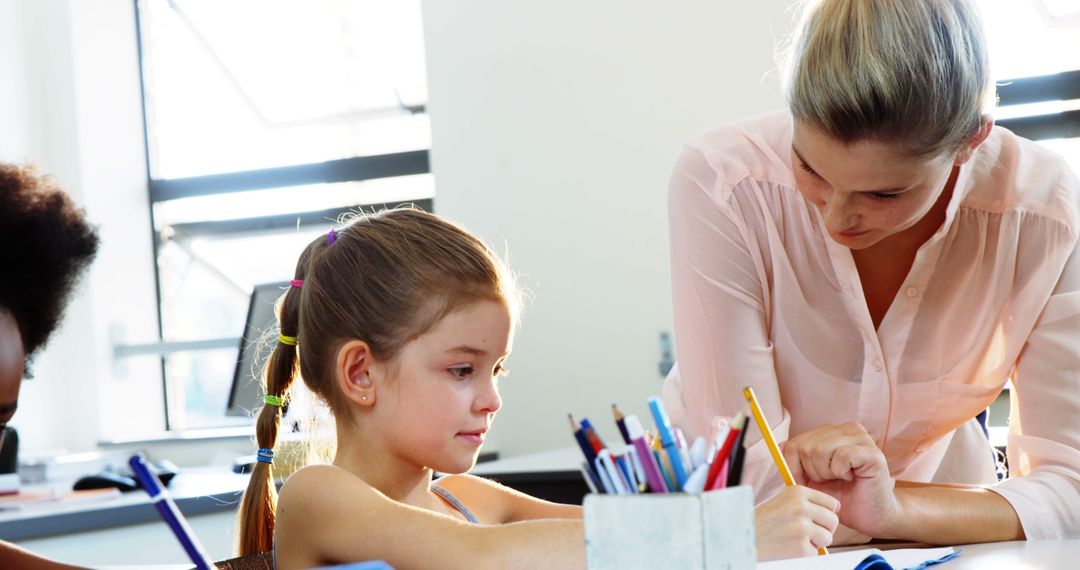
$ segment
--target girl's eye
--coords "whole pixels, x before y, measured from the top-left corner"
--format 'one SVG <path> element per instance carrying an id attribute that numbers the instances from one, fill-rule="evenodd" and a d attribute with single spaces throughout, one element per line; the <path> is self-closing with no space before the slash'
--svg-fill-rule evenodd
<path id="1" fill-rule="evenodd" d="M 454 377 L 458 379 L 462 379 L 466 378 L 472 374 L 473 370 L 473 366 L 456 366 L 448 369 L 449 373 Z"/>
<path id="2" fill-rule="evenodd" d="M 505 377 L 509 372 L 507 368 L 500 364 L 496 366 L 493 372 L 493 376 Z"/>

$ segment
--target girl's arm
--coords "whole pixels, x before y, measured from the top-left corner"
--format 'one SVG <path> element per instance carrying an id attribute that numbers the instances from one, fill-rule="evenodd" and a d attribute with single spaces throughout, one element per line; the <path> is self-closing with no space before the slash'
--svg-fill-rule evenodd
<path id="1" fill-rule="evenodd" d="M 76 570 L 82 567 L 73 566 L 53 561 L 30 552 L 22 548 L 8 542 L 0 541 L 0 568 L 18 568 L 28 570 Z"/>
<path id="2" fill-rule="evenodd" d="M 402 504 L 392 500 L 347 472 L 328 466 L 308 467 L 294 474 L 283 488 L 278 506 L 275 540 L 278 567 L 284 569 L 367 560 L 384 560 L 397 569 L 424 568 L 470 569 L 501 568 L 585 568 L 585 552 L 581 520 L 547 519 L 500 525 L 478 525 L 466 523 L 431 511 Z"/>
<path id="3" fill-rule="evenodd" d="M 818 547 L 829 546 L 837 526 L 837 501 L 828 495 L 803 487 L 791 487 L 784 490 L 755 508 L 755 539 L 759 561 L 814 555 Z M 582 518 L 582 510 L 579 506 L 558 504 L 534 498 L 488 480 L 466 475 L 456 475 L 440 479 L 439 484 L 470 505 L 479 507 L 473 512 L 479 516 L 480 507 L 485 509 L 484 515 L 507 517 L 499 520 L 514 521 L 548 518 Z"/>
<path id="4" fill-rule="evenodd" d="M 470 475 L 451 475 L 439 479 L 436 484 L 448 490 L 467 505 L 482 522 L 501 523 L 510 523 L 530 520 L 559 518 L 566 519 L 582 519 L 582 508 L 577 505 L 559 504 L 534 497 L 520 492 L 490 480 Z"/>

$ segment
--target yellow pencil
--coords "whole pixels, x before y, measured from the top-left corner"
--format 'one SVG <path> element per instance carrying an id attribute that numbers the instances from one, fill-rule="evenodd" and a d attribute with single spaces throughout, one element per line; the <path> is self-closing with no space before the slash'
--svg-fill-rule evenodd
<path id="1" fill-rule="evenodd" d="M 743 391 L 744 396 L 750 405 L 752 414 L 759 429 L 786 486 L 795 486 L 796 482 L 770 430 L 752 387 L 745 387 Z M 818 555 L 826 555 L 829 551 L 824 547 L 818 547 Z"/>

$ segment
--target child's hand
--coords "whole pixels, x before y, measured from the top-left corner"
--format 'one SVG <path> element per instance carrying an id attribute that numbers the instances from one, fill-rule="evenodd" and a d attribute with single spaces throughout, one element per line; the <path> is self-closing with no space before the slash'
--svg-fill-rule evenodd
<path id="1" fill-rule="evenodd" d="M 755 508 L 755 523 L 757 554 L 760 561 L 816 555 L 818 547 L 825 547 L 831 544 L 833 534 L 838 524 L 837 512 L 840 506 L 838 501 L 827 494 L 801 486 L 787 488 Z"/>
<path id="2" fill-rule="evenodd" d="M 900 509 L 894 491 L 895 483 L 890 474 L 885 457 L 865 428 L 858 423 L 850 422 L 843 424 L 822 426 L 794 437 L 785 444 L 784 453 L 796 482 L 824 492 L 841 501 L 840 522 L 868 536 L 882 536 L 900 515 Z"/>

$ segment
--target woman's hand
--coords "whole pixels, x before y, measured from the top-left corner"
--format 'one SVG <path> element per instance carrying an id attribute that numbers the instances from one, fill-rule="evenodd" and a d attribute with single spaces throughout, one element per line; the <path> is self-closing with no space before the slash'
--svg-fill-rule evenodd
<path id="1" fill-rule="evenodd" d="M 755 538 L 758 560 L 762 561 L 816 555 L 818 547 L 825 547 L 831 544 L 833 534 L 838 524 L 837 511 L 840 506 L 837 500 L 827 494 L 801 486 L 785 488 L 777 494 L 755 508 Z"/>
<path id="2" fill-rule="evenodd" d="M 856 422 L 849 422 L 844 424 L 823 426 L 801 434 L 787 441 L 784 448 L 784 454 L 796 482 L 824 492 L 840 500 L 839 519 L 842 524 L 873 537 L 881 537 L 900 515 L 900 509 L 894 490 L 895 482 L 891 477 L 885 457 L 865 428 Z"/>

